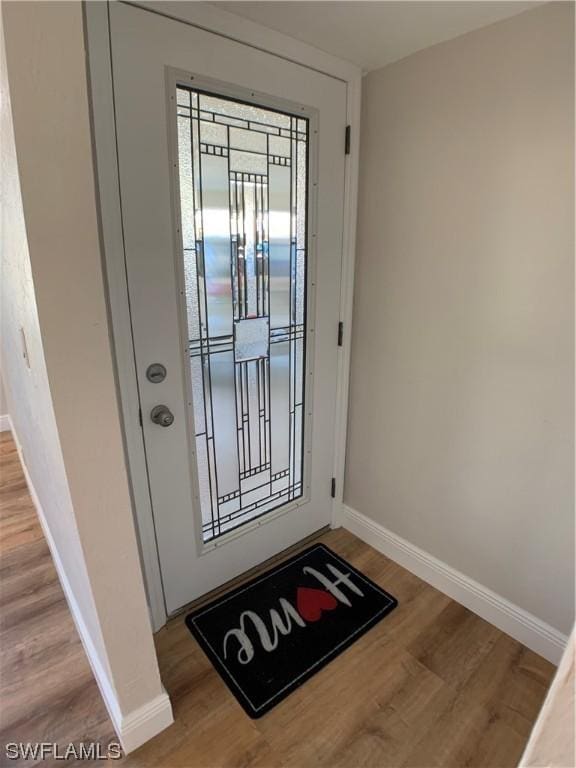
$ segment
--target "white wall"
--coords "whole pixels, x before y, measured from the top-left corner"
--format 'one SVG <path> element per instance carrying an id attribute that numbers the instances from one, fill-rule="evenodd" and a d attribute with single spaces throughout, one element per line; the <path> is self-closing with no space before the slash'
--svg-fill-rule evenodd
<path id="1" fill-rule="evenodd" d="M 572 3 L 552 3 L 413 55 L 365 77 L 356 283 L 345 503 L 562 632 L 568 633 L 574 617 L 574 23 Z"/>
<path id="2" fill-rule="evenodd" d="M 1 373 L 1 364 L 0 366 L 0 431 L 6 430 L 9 428 L 8 413 L 8 406 L 6 397 L 5 390 Z M 1 269 L 0 271 L 0 281 L 1 279 Z"/>
<path id="3" fill-rule="evenodd" d="M 2 367 L 12 421 L 21 444 L 28 473 L 40 503 L 55 552 L 95 668 L 119 729 L 135 721 L 130 715 L 155 702 L 166 726 L 170 708 L 160 682 L 138 556 L 115 385 L 98 232 L 90 134 L 82 12 L 80 2 L 2 3 L 7 65 L 2 67 L 2 174 L 3 184 Z M 30 368 L 22 356 L 20 329 L 25 332 Z M 134 729 L 125 742 L 133 747 Z"/>
<path id="4" fill-rule="evenodd" d="M 65 471 L 51 398 L 37 311 L 20 187 L 11 114 L 4 45 L 2 45 L 1 78 L 0 147 L 2 206 L 1 319 L 2 369 L 7 408 L 22 447 L 27 468 L 39 496 L 52 533 L 59 546 L 59 553 L 66 572 L 71 575 L 70 583 L 75 599 L 103 665 L 108 666 L 81 547 Z M 23 354 L 22 331 L 24 335 L 30 368 Z"/>

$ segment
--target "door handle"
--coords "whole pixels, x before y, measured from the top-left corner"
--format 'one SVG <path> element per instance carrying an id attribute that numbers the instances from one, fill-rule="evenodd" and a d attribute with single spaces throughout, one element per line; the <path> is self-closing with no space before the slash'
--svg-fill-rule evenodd
<path id="1" fill-rule="evenodd" d="M 162 404 L 154 407 L 151 411 L 150 415 L 152 422 L 163 427 L 168 427 L 172 425 L 174 421 L 174 415 L 167 406 Z"/>

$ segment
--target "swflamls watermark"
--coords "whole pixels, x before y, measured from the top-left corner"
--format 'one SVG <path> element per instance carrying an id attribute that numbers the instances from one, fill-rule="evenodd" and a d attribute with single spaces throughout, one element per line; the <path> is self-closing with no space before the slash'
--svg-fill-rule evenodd
<path id="1" fill-rule="evenodd" d="M 56 760 L 116 760 L 122 757 L 121 744 L 114 742 L 103 744 L 96 742 L 86 742 L 62 744 L 47 742 L 10 742 L 5 745 L 5 754 L 8 760 L 44 760 L 50 758 Z"/>

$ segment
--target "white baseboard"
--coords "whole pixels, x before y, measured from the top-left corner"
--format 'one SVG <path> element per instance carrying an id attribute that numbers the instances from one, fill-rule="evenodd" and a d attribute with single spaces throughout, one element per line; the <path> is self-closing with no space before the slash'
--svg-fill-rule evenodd
<path id="1" fill-rule="evenodd" d="M 169 696 L 165 691 L 138 709 L 127 714 L 123 714 L 119 706 L 116 692 L 93 641 L 75 597 L 59 555 L 58 550 L 24 460 L 22 447 L 11 423 L 11 429 L 27 484 L 36 511 L 73 619 L 85 652 L 113 726 L 126 754 L 130 753 L 173 723 L 173 715 Z"/>
<path id="2" fill-rule="evenodd" d="M 127 755 L 172 724 L 174 720 L 170 701 L 168 693 L 164 692 L 157 697 L 123 718 L 120 729 L 120 737 L 124 751 Z"/>
<path id="3" fill-rule="evenodd" d="M 11 431 L 12 427 L 10 417 L 8 414 L 2 414 L 0 417 L 0 432 Z"/>
<path id="4" fill-rule="evenodd" d="M 553 663 L 558 664 L 568 639 L 564 634 L 465 575 L 350 507 L 343 505 L 343 526 L 364 541 L 388 557 L 515 639 Z"/>

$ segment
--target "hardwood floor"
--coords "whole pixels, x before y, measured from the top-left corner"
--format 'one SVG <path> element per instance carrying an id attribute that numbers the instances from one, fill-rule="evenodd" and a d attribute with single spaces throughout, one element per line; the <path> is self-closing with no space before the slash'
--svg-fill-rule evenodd
<path id="1" fill-rule="evenodd" d="M 98 741 L 104 745 L 117 740 L 75 628 L 32 502 L 30 498 L 15 446 L 8 431 L 0 434 L 0 766 L 70 764 L 48 760 L 7 761 L 4 745 L 10 742 L 55 742 L 63 747 L 71 743 Z"/>
<path id="2" fill-rule="evenodd" d="M 249 720 L 184 626 L 184 616 L 174 619 L 155 636 L 163 681 L 172 699 L 176 723 L 120 763 L 127 768 L 289 768 L 338 767 L 503 768 L 517 764 L 555 669 L 546 661 L 341 529 L 323 534 L 320 539 L 399 599 L 399 608 L 260 720 Z M 0 530 L 7 546 L 2 545 L 0 572 L 3 584 L 0 602 L 2 736 L 12 741 L 78 741 L 90 738 L 111 739 L 110 725 L 77 637 L 21 476 L 10 439 L 0 438 L 2 481 L 0 488 Z"/>
<path id="3" fill-rule="evenodd" d="M 264 717 L 253 722 L 246 717 L 189 633 L 180 617 L 156 635 L 162 678 L 172 698 L 176 722 L 169 730 L 124 760 L 128 766 L 280 766 L 299 768 L 322 766 L 349 768 L 394 766 L 503 768 L 517 764 L 555 669 L 552 665 L 343 530 L 325 533 L 320 539 L 399 599 L 399 607 L 362 638 Z"/>

